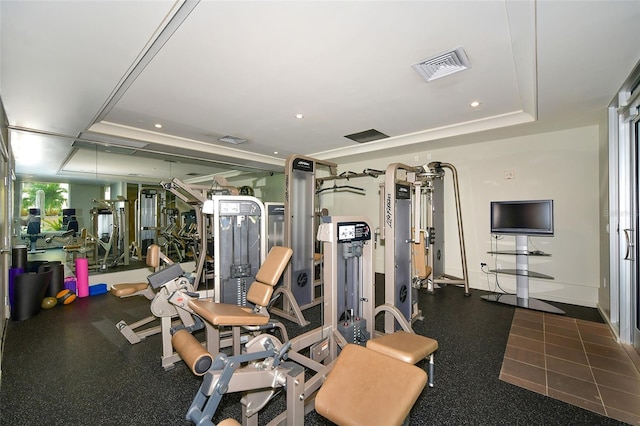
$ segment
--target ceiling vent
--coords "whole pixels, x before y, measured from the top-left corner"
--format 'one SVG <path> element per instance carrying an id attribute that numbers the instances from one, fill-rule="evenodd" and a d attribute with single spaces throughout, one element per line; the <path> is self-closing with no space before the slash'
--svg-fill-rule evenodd
<path id="1" fill-rule="evenodd" d="M 217 139 L 219 140 L 219 141 L 231 144 L 238 145 L 247 142 L 247 140 L 245 139 L 229 135 Z"/>
<path id="2" fill-rule="evenodd" d="M 385 134 L 374 129 L 370 129 L 362 132 L 346 135 L 345 137 L 359 143 L 363 143 L 388 138 L 389 136 Z"/>
<path id="3" fill-rule="evenodd" d="M 422 61 L 416 64 L 412 65 L 412 68 L 422 76 L 427 82 L 470 68 L 470 63 L 466 54 L 462 48 L 458 48 L 452 51 L 446 52 Z"/>

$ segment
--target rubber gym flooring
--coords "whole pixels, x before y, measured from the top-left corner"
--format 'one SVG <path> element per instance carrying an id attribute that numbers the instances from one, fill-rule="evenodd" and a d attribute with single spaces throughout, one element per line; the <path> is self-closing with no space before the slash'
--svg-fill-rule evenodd
<path id="1" fill-rule="evenodd" d="M 33 318 L 20 322 L 9 321 L 6 325 L 0 384 L 0 424 L 6 425 L 188 425 L 185 415 L 202 379 L 194 376 L 181 362 L 166 372 L 160 365 L 161 340 L 158 334 L 132 346 L 116 329 L 115 324 L 122 319 L 130 323 L 149 315 L 149 302 L 141 297 L 122 299 L 106 294 L 77 300 L 72 304 L 43 311 Z M 438 340 L 440 349 L 436 352 L 435 387 L 424 390 L 411 412 L 411 425 L 614 425 L 625 424 L 604 416 L 500 380 L 501 368 L 514 315 L 515 307 L 487 302 L 479 297 L 486 292 L 471 290 L 471 297 L 464 297 L 463 289 L 449 285 L 430 294 L 420 289 L 419 304 L 425 319 L 414 324 L 416 332 Z M 241 419 L 239 395 L 231 394 L 224 397 L 214 423 L 229 417 Z M 303 312 L 312 324 L 304 328 L 284 320 L 291 338 L 320 325 L 320 305 Z M 553 303 L 567 312 L 567 317 L 603 322 L 596 309 Z M 261 413 L 260 424 L 264 424 L 284 410 L 285 402 L 281 393 Z M 330 424 L 314 412 L 305 416 L 305 425 L 323 425 Z"/>

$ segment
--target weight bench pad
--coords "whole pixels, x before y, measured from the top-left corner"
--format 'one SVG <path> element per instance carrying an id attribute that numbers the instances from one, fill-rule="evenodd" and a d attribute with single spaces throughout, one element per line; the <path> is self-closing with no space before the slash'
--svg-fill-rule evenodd
<path id="1" fill-rule="evenodd" d="M 339 425 L 401 425 L 408 415 L 412 407 L 427 383 L 427 374 L 417 367 L 372 350 L 353 344 L 348 344 L 343 348 L 325 382 L 319 390 L 315 400 L 315 409 L 322 416 Z"/>
<path id="2" fill-rule="evenodd" d="M 214 325 L 221 326 L 266 325 L 269 321 L 269 317 L 254 313 L 251 308 L 228 304 L 211 302 L 212 301 L 193 300 L 189 300 L 188 305 L 196 314 L 200 316 L 206 321 Z"/>
<path id="3" fill-rule="evenodd" d="M 131 295 L 139 291 L 145 290 L 150 285 L 147 283 L 127 283 L 125 284 L 114 284 L 111 288 L 111 293 L 118 297 L 122 297 Z"/>
<path id="4" fill-rule="evenodd" d="M 438 344 L 437 340 L 413 333 L 399 331 L 394 333 L 381 336 L 367 341 L 366 347 L 370 349 L 392 357 L 410 364 L 414 364 L 430 355 L 438 349 Z"/>

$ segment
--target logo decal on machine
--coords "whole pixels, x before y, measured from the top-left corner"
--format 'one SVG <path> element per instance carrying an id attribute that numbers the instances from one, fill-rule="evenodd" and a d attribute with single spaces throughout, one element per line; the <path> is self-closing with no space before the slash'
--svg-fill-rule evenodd
<path id="1" fill-rule="evenodd" d="M 392 229 L 392 221 L 393 217 L 392 208 L 391 195 L 389 194 L 388 193 L 385 202 L 385 221 L 388 227 Z"/>

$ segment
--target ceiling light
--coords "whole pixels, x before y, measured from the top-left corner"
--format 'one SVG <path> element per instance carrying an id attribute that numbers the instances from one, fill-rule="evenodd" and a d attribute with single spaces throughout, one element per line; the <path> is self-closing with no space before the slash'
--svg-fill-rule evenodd
<path id="1" fill-rule="evenodd" d="M 278 151 L 274 151 L 274 155 L 277 155 L 279 152 Z"/>
<path id="2" fill-rule="evenodd" d="M 241 144 L 248 141 L 245 139 L 229 135 L 225 136 L 218 139 L 218 140 L 223 142 L 232 144 L 236 145 Z"/>
<path id="3" fill-rule="evenodd" d="M 469 104 L 470 107 L 475 108 L 479 107 L 481 104 L 482 103 L 478 101 L 474 101 Z"/>
<path id="4" fill-rule="evenodd" d="M 422 61 L 416 64 L 412 65 L 412 68 L 422 76 L 425 80 L 430 81 L 470 68 L 470 63 L 466 54 L 462 48 L 458 48 L 452 51 L 445 52 Z"/>
<path id="5" fill-rule="evenodd" d="M 154 126 L 155 128 L 160 129 L 163 127 L 162 124 L 158 123 L 157 122 Z"/>
<path id="6" fill-rule="evenodd" d="M 304 117 L 304 115 L 299 113 L 295 115 L 295 118 L 298 119 L 303 119 Z"/>

